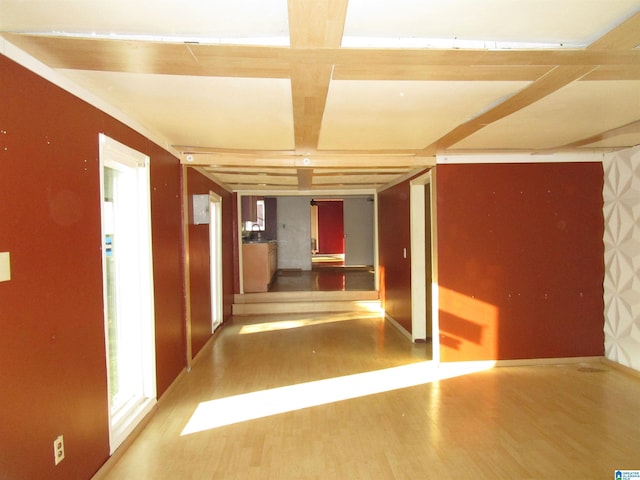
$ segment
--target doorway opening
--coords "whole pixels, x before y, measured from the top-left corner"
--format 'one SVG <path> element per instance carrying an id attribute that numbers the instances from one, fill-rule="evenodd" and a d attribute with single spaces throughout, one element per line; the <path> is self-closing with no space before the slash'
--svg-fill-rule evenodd
<path id="1" fill-rule="evenodd" d="M 320 200 L 312 199 L 310 203 L 311 211 L 311 232 L 312 268 L 335 267 L 345 266 L 345 246 L 344 215 L 343 200 L 335 199 L 322 199 Z"/>
<path id="2" fill-rule="evenodd" d="M 210 251 L 211 298 L 212 324 L 211 332 L 213 333 L 223 322 L 223 309 L 222 254 L 222 198 L 211 191 L 209 197 L 209 210 L 210 214 L 209 223 Z"/>
<path id="3" fill-rule="evenodd" d="M 435 172 L 431 171 L 411 181 L 410 189 L 411 229 L 411 290 L 412 338 L 413 342 L 432 341 L 433 345 L 433 359 L 439 358 L 439 352 L 437 310 L 437 257 L 435 253 L 437 249 L 435 230 L 436 220 L 435 197 Z"/>
<path id="4" fill-rule="evenodd" d="M 353 267 L 366 268 L 373 271 L 375 260 L 375 241 L 374 196 L 363 196 L 346 197 L 342 199 L 311 199 L 311 234 L 312 260 L 313 268 L 334 267 Z"/>
<path id="5" fill-rule="evenodd" d="M 111 454 L 115 450 L 156 403 L 153 285 L 149 175 L 149 158 L 144 155 L 101 134 L 99 138 L 101 173 L 103 252 L 103 286 L 105 317 L 105 337 L 107 357 L 109 424 L 109 437 Z"/>
<path id="6" fill-rule="evenodd" d="M 244 276 L 254 269 L 245 257 L 246 244 L 274 242 L 277 253 L 275 273 L 266 289 L 259 292 L 305 291 L 310 292 L 324 289 L 333 290 L 361 290 L 378 291 L 377 252 L 376 192 L 337 197 L 325 195 L 311 196 L 299 195 L 263 196 L 265 208 L 263 237 L 252 238 L 252 232 L 247 232 L 244 223 L 240 220 L 238 229 L 239 247 L 239 264 L 241 275 L 240 290 L 243 294 L 252 292 L 245 287 Z M 342 221 L 337 236 L 343 248 L 321 253 L 318 243 L 317 203 L 342 203 Z M 238 194 L 237 217 L 244 221 L 247 199 L 258 198 L 252 194 Z M 344 282 L 335 279 L 339 274 L 345 277 Z"/>

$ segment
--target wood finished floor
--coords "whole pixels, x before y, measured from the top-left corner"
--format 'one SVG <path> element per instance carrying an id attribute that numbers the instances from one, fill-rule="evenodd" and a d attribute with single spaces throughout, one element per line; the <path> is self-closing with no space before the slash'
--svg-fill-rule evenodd
<path id="1" fill-rule="evenodd" d="M 494 368 L 456 376 L 450 365 L 440 367 L 440 380 L 428 381 L 434 368 L 430 362 L 430 344 L 414 345 L 380 318 L 335 314 L 318 316 L 238 317 L 204 348 L 194 366 L 162 400 L 150 423 L 104 478 L 111 479 L 377 479 L 612 479 L 615 469 L 640 469 L 640 380 L 601 363 L 550 366 Z M 243 421 L 240 415 L 255 413 L 263 407 L 281 412 Z M 214 412 L 197 425 L 190 421 L 195 411 L 206 412 Z M 300 400 L 303 405 L 320 404 L 296 410 L 292 402 Z M 341 394 L 352 395 L 351 399 L 337 400 Z M 297 390 L 303 390 L 302 399 L 296 399 Z M 186 427 L 195 433 L 181 435 Z M 295 384 L 301 387 L 277 389 Z"/>
<path id="2" fill-rule="evenodd" d="M 345 267 L 340 265 L 314 266 L 312 270 L 303 271 L 299 270 L 290 271 L 286 270 L 278 270 L 274 276 L 273 280 L 269 287 L 269 292 L 298 291 L 346 291 L 363 290 L 370 291 L 375 290 L 375 275 L 373 269 L 368 267 Z"/>

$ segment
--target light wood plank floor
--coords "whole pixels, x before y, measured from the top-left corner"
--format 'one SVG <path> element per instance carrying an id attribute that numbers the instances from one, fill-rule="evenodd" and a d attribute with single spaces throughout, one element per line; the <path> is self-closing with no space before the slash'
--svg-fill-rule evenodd
<path id="1" fill-rule="evenodd" d="M 600 362 L 551 366 L 493 368 L 465 374 L 443 364 L 437 372 L 430 362 L 430 344 L 414 345 L 381 319 L 336 314 L 313 317 L 239 317 L 206 346 L 194 366 L 161 401 L 157 411 L 145 429 L 107 474 L 106 479 L 377 479 L 613 479 L 614 469 L 640 469 L 640 380 Z M 442 378 L 430 382 L 436 373 Z"/>

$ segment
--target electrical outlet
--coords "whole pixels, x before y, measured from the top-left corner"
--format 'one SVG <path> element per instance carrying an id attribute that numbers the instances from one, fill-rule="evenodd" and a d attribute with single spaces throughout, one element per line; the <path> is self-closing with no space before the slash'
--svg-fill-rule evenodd
<path id="1" fill-rule="evenodd" d="M 55 465 L 57 465 L 65 458 L 64 445 L 63 435 L 59 435 L 55 440 L 53 445 L 54 447 L 54 457 Z"/>

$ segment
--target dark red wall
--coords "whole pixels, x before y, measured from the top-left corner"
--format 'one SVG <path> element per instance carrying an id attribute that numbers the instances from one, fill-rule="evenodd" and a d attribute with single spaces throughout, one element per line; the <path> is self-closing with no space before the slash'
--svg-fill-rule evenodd
<path id="1" fill-rule="evenodd" d="M 378 194 L 379 249 L 379 261 L 380 293 L 385 311 L 389 315 L 408 331 L 412 332 L 411 319 L 410 230 L 410 189 L 409 182 L 407 181 L 383 191 Z M 407 255 L 405 259 L 402 251 L 406 248 Z"/>
<path id="2" fill-rule="evenodd" d="M 440 297 L 441 360 L 446 361 L 492 359 L 517 359 L 603 355 L 603 206 L 602 195 L 603 171 L 600 163 L 439 165 L 437 171 L 438 254 Z"/>
<path id="3" fill-rule="evenodd" d="M 158 398 L 162 395 L 186 365 L 186 341 L 184 325 L 185 308 L 183 291 L 184 285 L 184 267 L 181 198 L 181 167 L 176 158 L 153 144 L 149 142 L 151 162 L 151 188 L 152 234 L 154 285 L 156 356 L 156 380 Z"/>
<path id="4" fill-rule="evenodd" d="M 103 317 L 98 136 L 101 132 L 151 157 L 153 255 L 156 323 L 157 375 L 158 393 L 162 393 L 185 366 L 181 242 L 180 164 L 176 158 L 121 123 L 0 55 L 0 251 L 10 251 L 12 280 L 0 283 L 0 429 L 0 479 L 46 478 L 51 479 L 90 478 L 108 458 L 107 395 Z M 58 434 L 64 434 L 66 459 L 54 468 L 52 445 Z"/>
<path id="5" fill-rule="evenodd" d="M 190 282 L 192 355 L 196 355 L 211 336 L 211 283 L 209 229 L 209 224 L 194 225 L 192 221 L 192 202 L 189 200 L 189 260 Z M 187 168 L 187 177 L 188 193 L 189 199 L 196 194 L 208 194 L 211 190 L 222 197 L 222 221 L 223 239 L 222 243 L 223 273 L 224 319 L 228 319 L 231 315 L 231 306 L 233 302 L 234 284 L 234 264 L 233 260 L 234 250 L 233 222 L 235 201 L 233 202 L 232 194 L 223 189 L 193 168 Z"/>
<path id="6" fill-rule="evenodd" d="M 343 201 L 320 201 L 317 206 L 318 220 L 318 245 L 319 253 L 324 254 L 340 254 L 344 253 L 344 226 Z"/>

